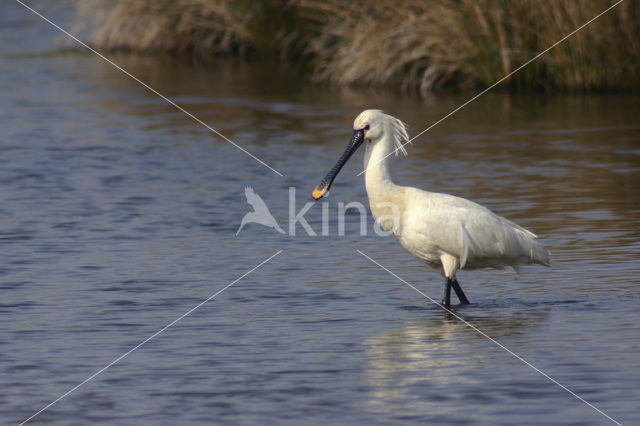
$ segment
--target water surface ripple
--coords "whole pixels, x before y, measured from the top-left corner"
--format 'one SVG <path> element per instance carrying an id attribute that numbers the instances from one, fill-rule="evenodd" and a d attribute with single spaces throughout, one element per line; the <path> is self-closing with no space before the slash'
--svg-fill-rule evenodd
<path id="1" fill-rule="evenodd" d="M 61 52 L 59 34 L 18 5 L 8 1 L 0 6 L 0 75 L 0 410 L 0 423 L 17 424 L 280 249 L 281 254 L 37 417 L 40 422 L 67 424 L 399 424 L 607 424 L 608 420 L 456 319 L 449 319 L 432 303 L 355 252 L 361 250 L 437 300 L 442 295 L 441 279 L 387 238 L 359 234 L 357 214 L 346 215 L 346 236 L 337 236 L 337 202 L 366 201 L 360 152 L 341 174 L 329 197 L 330 236 L 309 237 L 299 224 L 293 237 L 251 223 L 236 237 L 241 218 L 249 210 L 243 190 L 249 184 L 261 195 L 282 227 L 288 231 L 289 187 L 296 187 L 296 210 L 310 200 L 309 193 L 347 144 L 352 120 L 362 108 L 379 107 L 407 121 L 414 135 L 449 112 L 470 96 L 450 94 L 421 99 L 378 90 L 332 90 L 307 84 L 303 77 L 265 64 L 226 62 L 205 66 L 184 64 L 167 57 L 115 55 L 116 62 L 285 174 L 282 179 L 91 54 Z M 526 267 L 519 279 L 510 271 L 461 272 L 459 279 L 473 304 L 458 314 L 623 424 L 638 424 L 640 369 L 640 196 L 640 99 L 630 95 L 509 95 L 495 92 L 482 97 L 414 142 L 409 157 L 394 162 L 397 182 L 468 197 L 535 231 L 554 254 L 552 268 Z M 317 202 L 304 217 L 318 234 L 322 227 L 322 208 Z M 64 23 L 69 17 L 56 8 L 53 12 Z"/>

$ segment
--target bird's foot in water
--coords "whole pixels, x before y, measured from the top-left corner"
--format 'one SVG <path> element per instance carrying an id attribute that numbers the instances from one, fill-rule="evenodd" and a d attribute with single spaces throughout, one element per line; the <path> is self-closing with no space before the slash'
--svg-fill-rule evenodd
<path id="1" fill-rule="evenodd" d="M 470 303 L 468 300 L 464 301 L 460 301 L 460 303 L 456 304 L 446 303 L 445 299 L 442 299 L 440 303 L 441 307 L 442 307 L 448 310 L 453 309 L 455 309 L 463 307 L 470 305 Z"/>
<path id="2" fill-rule="evenodd" d="M 469 305 L 470 303 L 464 292 L 458 282 L 455 278 L 447 278 L 445 285 L 445 289 L 444 296 L 440 304 L 440 305 L 446 309 L 451 309 L 451 289 L 453 288 L 460 303 L 455 307 L 460 307 L 465 305 Z"/>
<path id="3" fill-rule="evenodd" d="M 452 305 L 450 302 L 443 298 L 440 302 L 440 306 L 446 310 L 450 310 L 453 308 L 455 308 L 455 305 Z"/>

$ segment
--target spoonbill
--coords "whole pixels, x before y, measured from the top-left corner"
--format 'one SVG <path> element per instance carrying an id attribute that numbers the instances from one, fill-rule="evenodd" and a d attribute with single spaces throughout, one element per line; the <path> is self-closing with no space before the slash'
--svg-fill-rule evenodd
<path id="1" fill-rule="evenodd" d="M 495 214 L 485 207 L 466 199 L 447 194 L 431 192 L 412 187 L 395 185 L 390 177 L 388 161 L 391 154 L 406 153 L 404 146 L 409 140 L 405 124 L 398 119 L 384 113 L 380 110 L 371 109 L 361 112 L 354 121 L 352 137 L 340 158 L 312 193 L 314 199 L 320 199 L 326 194 L 340 170 L 361 144 L 365 144 L 365 183 L 371 212 L 382 228 L 393 233 L 398 242 L 410 253 L 436 270 L 445 278 L 445 290 L 442 305 L 450 309 L 451 288 L 455 292 L 462 306 L 470 303 L 456 278 L 457 269 L 497 268 L 511 267 L 518 273 L 520 264 L 537 264 L 549 266 L 549 252 L 538 242 L 535 234 L 508 220 Z"/>

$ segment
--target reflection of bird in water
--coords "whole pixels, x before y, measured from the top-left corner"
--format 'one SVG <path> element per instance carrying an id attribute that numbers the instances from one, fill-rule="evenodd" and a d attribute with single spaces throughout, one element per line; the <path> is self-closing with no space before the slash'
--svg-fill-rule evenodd
<path id="1" fill-rule="evenodd" d="M 421 423 L 430 423 L 425 419 L 443 418 L 456 416 L 452 402 L 457 398 L 455 394 L 445 399 L 441 397 L 449 389 L 464 390 L 469 393 L 483 388 L 482 373 L 477 375 L 477 369 L 483 365 L 486 351 L 477 350 L 486 344 L 481 340 L 473 338 L 472 332 L 463 323 L 444 320 L 440 316 L 433 319 L 415 319 L 386 330 L 363 342 L 366 350 L 365 379 L 369 389 L 367 402 L 372 410 L 383 413 L 401 413 L 408 418 L 421 417 L 426 420 Z"/>
<path id="2" fill-rule="evenodd" d="M 248 185 L 245 189 L 245 195 L 248 203 L 253 207 L 254 211 L 246 213 L 243 218 L 240 226 L 236 234 L 236 237 L 240 232 L 246 223 L 257 223 L 274 229 L 280 233 L 284 234 L 285 233 L 279 225 L 260 196 Z"/>
<path id="3" fill-rule="evenodd" d="M 508 362 L 496 355 L 496 350 L 488 350 L 489 341 L 466 324 L 458 320 L 452 321 L 438 315 L 414 317 L 412 312 L 405 321 L 388 328 L 364 341 L 367 362 L 363 364 L 368 392 L 368 403 L 374 411 L 382 413 L 400 413 L 407 418 L 422 417 L 429 420 L 420 423 L 454 423 L 457 416 L 468 416 L 476 408 L 482 406 L 482 399 L 468 396 L 480 394 L 487 399 L 498 397 L 516 404 L 520 402 L 516 391 L 531 391 L 532 382 L 516 378 L 521 370 L 521 364 Z M 496 308 L 474 317 L 465 315 L 464 319 L 498 340 L 520 336 L 535 335 L 549 322 L 551 308 L 530 307 L 511 311 Z M 459 410 L 460 404 L 469 404 L 467 409 L 472 411 Z M 498 375 L 494 374 L 497 369 L 502 372 Z"/>

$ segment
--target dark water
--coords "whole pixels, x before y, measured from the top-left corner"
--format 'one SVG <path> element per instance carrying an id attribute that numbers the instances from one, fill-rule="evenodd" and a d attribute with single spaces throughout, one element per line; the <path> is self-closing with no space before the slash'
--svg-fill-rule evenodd
<path id="1" fill-rule="evenodd" d="M 365 201 L 361 152 L 342 172 L 329 197 L 329 235 L 312 237 L 299 224 L 293 237 L 252 223 L 235 235 L 244 214 L 250 211 L 243 188 L 251 184 L 289 235 L 289 187 L 296 187 L 296 213 L 310 200 L 309 193 L 346 145 L 356 113 L 375 106 L 404 119 L 416 134 L 465 101 L 471 94 L 442 95 L 421 99 L 378 90 L 332 89 L 308 85 L 302 76 L 262 64 L 227 62 L 208 66 L 192 65 L 161 57 L 113 56 L 118 63 L 284 174 L 279 177 L 92 54 L 62 52 L 60 33 L 15 3 L 0 5 L 0 370 L 0 423 L 18 424 L 275 253 L 280 254 L 37 416 L 34 421 L 65 424 L 341 424 L 356 423 L 519 424 L 607 424 L 611 421 L 457 319 L 448 318 L 433 303 L 356 252 L 361 250 L 434 299 L 441 298 L 441 279 L 387 238 L 358 232 L 359 215 L 346 215 L 346 236 L 337 234 L 338 202 Z M 510 271 L 461 272 L 459 278 L 473 304 L 457 314 L 622 424 L 637 424 L 640 418 L 640 192 L 640 98 L 632 95 L 510 95 L 489 93 L 415 141 L 408 158 L 395 162 L 397 182 L 471 198 L 538 233 L 554 255 L 552 268 L 526 267 L 519 279 Z M 318 202 L 304 215 L 315 232 L 322 233 L 322 206 Z M 49 13 L 69 25 L 63 9 Z"/>

